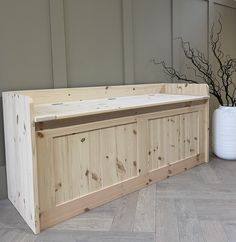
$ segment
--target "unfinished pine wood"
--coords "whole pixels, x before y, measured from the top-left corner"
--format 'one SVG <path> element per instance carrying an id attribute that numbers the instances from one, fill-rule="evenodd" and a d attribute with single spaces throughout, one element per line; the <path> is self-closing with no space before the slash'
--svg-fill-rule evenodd
<path id="1" fill-rule="evenodd" d="M 104 99 L 86 100 L 82 100 L 78 102 L 70 102 L 45 104 L 35 105 L 34 111 L 35 115 L 35 122 L 49 121 L 49 120 L 69 118 L 88 115 L 118 111 L 123 111 L 138 108 L 144 108 L 169 104 L 195 101 L 199 100 L 203 100 L 207 98 L 206 96 L 198 96 L 166 94 L 151 94 L 147 95 L 128 96 L 112 98 Z"/>
<path id="2" fill-rule="evenodd" d="M 28 96 L 17 95 L 13 93 L 3 93 L 4 121 L 5 143 L 6 150 L 7 172 L 8 196 L 9 199 L 17 209 L 34 233 L 39 233 L 39 212 L 38 193 L 37 176 L 36 157 L 35 136 L 34 127 L 32 127 L 32 101 Z"/>
<path id="3" fill-rule="evenodd" d="M 44 104 L 76 101 L 83 100 L 88 100 L 95 99 L 116 97 L 129 96 L 149 94 L 163 93 L 172 94 L 179 94 L 201 96 L 209 96 L 209 92 L 207 84 L 186 84 L 164 83 L 159 83 L 157 84 L 145 84 L 131 85 L 113 86 L 91 87 L 76 88 L 56 89 L 35 90 L 27 91 L 18 91 L 14 93 L 31 97 L 34 101 L 35 104 Z"/>
<path id="4" fill-rule="evenodd" d="M 38 232 L 77 214 L 87 211 L 106 202 L 188 169 L 192 167 L 208 161 L 208 87 L 204 85 L 166 84 L 142 85 L 47 90 L 10 92 L 4 94 L 4 114 L 6 141 L 7 167 L 9 187 L 9 197 L 34 232 Z"/>
<path id="5" fill-rule="evenodd" d="M 73 134 L 51 138 L 38 135 L 39 148 L 42 154 L 46 147 L 41 147 L 41 143 L 45 143 L 48 148 L 50 139 L 53 152 L 52 158 L 38 156 L 39 160 L 40 180 L 40 187 L 39 185 L 40 194 L 44 194 L 45 186 L 50 189 L 50 196 L 55 197 L 50 201 L 42 201 L 42 204 L 47 203 L 49 207 L 56 206 L 66 202 L 114 184 L 131 178 L 137 176 L 137 126 L 135 122 L 130 124 L 117 126 Z M 48 167 L 46 174 L 42 172 L 45 168 L 44 160 L 52 165 Z M 44 211 L 45 206 L 41 206 L 41 211 Z M 47 179 L 50 184 L 44 184 Z M 45 153 L 50 154 L 50 152 Z M 52 193 L 54 187 L 54 192 Z"/>
<path id="6" fill-rule="evenodd" d="M 151 139 L 151 149 L 150 153 L 152 161 L 152 169 L 156 169 L 176 161 L 199 154 L 199 121 L 198 112 L 192 112 L 163 118 L 153 119 L 149 120 L 149 131 Z"/>

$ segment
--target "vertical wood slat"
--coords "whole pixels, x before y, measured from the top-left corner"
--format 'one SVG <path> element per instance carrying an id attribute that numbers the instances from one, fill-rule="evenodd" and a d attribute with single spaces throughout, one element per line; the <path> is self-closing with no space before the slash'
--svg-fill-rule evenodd
<path id="1" fill-rule="evenodd" d="M 55 206 L 56 205 L 55 194 L 55 185 L 54 168 L 54 164 L 53 159 L 54 161 L 53 146 L 53 140 L 51 139 L 40 137 L 38 135 L 37 140 L 37 146 L 38 150 L 43 151 L 37 153 L 38 167 L 38 174 L 39 196 L 40 212 L 47 210 L 47 209 Z M 44 198 L 46 197 L 47 199 Z"/>
<path id="2" fill-rule="evenodd" d="M 65 37 L 64 16 L 64 9 L 63 0 L 51 0 L 49 1 L 50 7 L 50 20 L 51 32 L 52 64 L 53 68 L 52 72 L 53 74 L 53 78 L 54 88 L 58 88 L 67 87 L 67 81 L 66 54 Z"/>
<path id="3" fill-rule="evenodd" d="M 116 128 L 112 127 L 111 128 L 103 129 L 100 132 L 101 158 L 102 162 L 103 160 L 102 167 L 102 171 L 103 177 L 102 181 L 104 187 L 115 183 L 118 182 L 118 178 L 116 172 L 116 150 L 115 133 L 115 129 Z"/>
<path id="4" fill-rule="evenodd" d="M 117 158 L 116 162 L 117 174 L 119 178 L 119 181 L 121 181 L 137 175 L 137 129 L 136 124 L 130 124 L 128 125 L 120 126 L 116 127 L 116 133 L 115 138 L 116 140 Z"/>
<path id="5" fill-rule="evenodd" d="M 139 118 L 137 124 L 137 134 L 138 134 L 137 138 L 138 160 L 138 164 L 139 172 L 138 170 L 139 175 L 142 175 L 147 173 L 147 171 L 151 169 L 151 165 L 150 161 L 151 157 L 149 154 L 150 154 L 150 147 L 149 142 L 150 144 L 149 135 L 149 125 L 147 119 L 143 118 Z"/>
<path id="6" fill-rule="evenodd" d="M 89 133 L 89 147 L 90 153 L 89 151 L 90 156 L 89 169 L 89 190 L 90 192 L 98 190 L 102 188 L 102 163 L 100 157 L 100 130 L 94 130 L 90 132 Z"/>
<path id="7" fill-rule="evenodd" d="M 76 182 L 73 190 L 69 189 L 66 189 L 72 184 L 73 180 L 72 176 L 73 176 L 70 172 L 72 169 L 72 162 L 71 153 L 69 153 L 68 139 L 67 135 L 63 137 L 53 139 L 53 165 L 55 172 L 55 176 L 53 184 L 54 187 L 55 185 L 55 192 L 54 190 L 55 198 L 55 203 L 58 204 L 65 202 L 65 201 L 73 198 L 73 191 L 78 190 L 78 185 Z M 72 142 L 71 144 L 72 148 L 74 148 Z M 77 151 L 77 149 L 74 150 Z"/>

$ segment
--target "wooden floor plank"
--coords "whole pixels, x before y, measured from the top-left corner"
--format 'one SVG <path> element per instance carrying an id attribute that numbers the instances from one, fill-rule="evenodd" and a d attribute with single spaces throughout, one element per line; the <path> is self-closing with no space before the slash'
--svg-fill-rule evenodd
<path id="1" fill-rule="evenodd" d="M 157 194 L 159 198 L 180 199 L 216 199 L 229 200 L 236 199 L 236 186 L 233 184 L 227 184 L 227 186 L 224 184 L 201 184 L 191 183 L 191 180 L 190 182 L 183 184 L 174 183 L 166 184 L 163 183 L 157 184 Z"/>
<path id="2" fill-rule="evenodd" d="M 175 205 L 175 201 L 171 199 L 159 199 L 157 196 L 156 205 L 156 242 L 163 241 L 170 241 L 181 242 L 179 239 L 178 223 Z"/>
<path id="3" fill-rule="evenodd" d="M 201 228 L 203 232 L 203 234 L 205 241 L 210 242 L 228 242 L 228 238 L 227 238 L 226 234 L 222 225 L 219 221 L 200 221 Z"/>
<path id="4" fill-rule="evenodd" d="M 197 213 L 200 220 L 211 220 L 216 221 L 214 220 L 223 221 L 236 221 L 236 200 L 229 199 L 229 200 L 219 198 L 217 199 L 213 199 L 195 200 L 194 202 L 196 206 Z"/>
<path id="5" fill-rule="evenodd" d="M 229 242 L 235 242 L 236 240 L 236 221 L 226 221 L 228 222 L 223 222 L 223 224 L 224 230 L 227 236 Z"/>
<path id="6" fill-rule="evenodd" d="M 140 233 L 112 231 L 106 232 L 94 232 L 90 231 L 88 234 L 88 232 L 76 231 L 69 231 L 65 230 L 57 231 L 50 230 L 43 233 L 38 237 L 36 241 L 39 242 L 47 242 L 51 241 L 64 242 L 97 242 L 154 242 L 154 233 Z"/>
<path id="7" fill-rule="evenodd" d="M 114 217 L 113 222 L 111 226 L 111 231 L 132 231 L 135 217 L 137 203 L 138 195 L 139 192 L 135 192 L 123 197 L 120 201 L 120 203 L 116 213 Z"/>
<path id="8" fill-rule="evenodd" d="M 138 232 L 155 232 L 155 214 L 156 194 L 156 184 L 155 184 L 141 190 L 139 193 L 137 205 L 135 218 L 133 231 Z"/>
<path id="9" fill-rule="evenodd" d="M 192 242 L 196 241 L 213 242 L 236 242 L 236 162 L 211 158 L 210 163 L 199 166 L 136 192 L 115 200 L 111 202 L 85 213 L 70 219 L 47 230 L 36 236 L 34 235 L 16 210 L 7 199 L 0 201 L 0 242 L 35 242 L 46 242 L 50 241 L 58 242 L 62 241 L 73 242 L 119 242 L 170 242 Z"/>
<path id="10" fill-rule="evenodd" d="M 189 199 L 188 200 L 180 199 L 175 201 L 176 210 L 177 216 L 179 233 L 180 241 L 183 242 L 204 242 L 204 238 L 203 237 L 202 232 L 195 207 L 195 205 L 193 201 Z"/>
<path id="11" fill-rule="evenodd" d="M 15 229 L 9 228 L 0 228 L 0 241 L 3 242 L 33 242 L 38 238 L 31 232 L 27 232 L 27 230 L 25 230 L 14 228 Z"/>

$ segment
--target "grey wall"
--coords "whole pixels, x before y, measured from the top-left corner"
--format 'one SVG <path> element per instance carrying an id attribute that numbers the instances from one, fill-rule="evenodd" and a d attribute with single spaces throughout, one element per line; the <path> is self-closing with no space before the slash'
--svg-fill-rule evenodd
<path id="1" fill-rule="evenodd" d="M 224 34 L 225 48 L 230 52 L 235 50 L 235 34 L 233 40 L 230 35 L 233 30 L 236 16 L 236 3 L 230 0 L 105 0 L 0 0 L 0 92 L 10 90 L 84 86 L 160 82 L 170 81 L 163 73 L 160 67 L 153 64 L 150 59 L 154 58 L 158 61 L 165 60 L 169 65 L 173 65 L 183 71 L 188 71 L 178 41 L 174 40 L 178 35 L 192 42 L 194 46 L 202 50 L 207 54 L 208 50 L 208 28 L 216 11 L 221 11 L 227 28 Z M 2 115 L 2 111 L 0 107 L 0 197 L 6 197 L 5 163 Z"/>

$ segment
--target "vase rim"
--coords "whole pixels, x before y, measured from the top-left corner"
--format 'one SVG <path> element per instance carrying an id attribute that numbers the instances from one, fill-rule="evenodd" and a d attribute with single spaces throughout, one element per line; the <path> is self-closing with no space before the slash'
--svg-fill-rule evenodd
<path id="1" fill-rule="evenodd" d="M 236 108 L 236 106 L 225 106 L 219 105 L 219 108 L 224 109 L 231 109 L 232 107 L 232 109 Z"/>

